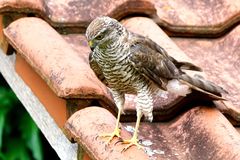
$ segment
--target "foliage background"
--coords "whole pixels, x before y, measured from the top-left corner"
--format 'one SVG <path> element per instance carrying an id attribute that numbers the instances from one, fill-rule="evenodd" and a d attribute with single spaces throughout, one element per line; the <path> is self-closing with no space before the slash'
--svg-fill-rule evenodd
<path id="1" fill-rule="evenodd" d="M 17 98 L 14 93 L 9 87 L 4 79 L 0 73 L 0 160 L 39 160 L 48 159 L 51 157 L 52 160 L 59 159 L 54 151 L 48 143 L 30 116 Z"/>

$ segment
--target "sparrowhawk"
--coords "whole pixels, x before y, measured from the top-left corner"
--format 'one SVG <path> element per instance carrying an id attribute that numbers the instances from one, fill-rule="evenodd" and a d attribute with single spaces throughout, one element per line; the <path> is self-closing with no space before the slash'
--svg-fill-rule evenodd
<path id="1" fill-rule="evenodd" d="M 220 94 L 226 92 L 222 88 L 202 78 L 187 75 L 184 70 L 190 70 L 201 71 L 200 68 L 188 62 L 180 62 L 169 56 L 165 50 L 149 38 L 130 32 L 116 20 L 106 16 L 102 16 L 95 19 L 91 22 L 86 31 L 86 37 L 92 51 L 89 56 L 89 62 L 92 69 L 96 75 L 111 91 L 114 100 L 118 109 L 117 123 L 114 132 L 108 135 L 110 138 L 108 142 L 112 140 L 114 136 L 120 137 L 120 131 L 119 126 L 120 116 L 123 110 L 125 99 L 125 94 L 133 94 L 137 95 L 136 104 L 137 120 L 133 137 L 129 140 L 124 140 L 123 143 L 129 144 L 124 148 L 126 149 L 134 144 L 141 148 L 139 144 L 137 135 L 140 121 L 143 114 L 149 121 L 153 121 L 152 109 L 153 111 L 153 100 L 152 95 L 158 90 L 162 90 L 183 96 L 189 93 L 193 89 L 214 95 L 216 99 L 222 99 Z"/>

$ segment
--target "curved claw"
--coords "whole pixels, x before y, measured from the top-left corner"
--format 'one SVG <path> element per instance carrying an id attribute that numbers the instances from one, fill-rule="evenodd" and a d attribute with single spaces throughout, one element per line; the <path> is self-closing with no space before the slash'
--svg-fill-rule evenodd
<path id="1" fill-rule="evenodd" d="M 123 140 L 120 136 L 119 138 L 121 138 L 117 140 L 114 145 L 115 145 L 121 142 L 122 144 Z"/>
<path id="2" fill-rule="evenodd" d="M 110 137 L 107 142 L 107 144 L 111 144 L 110 143 L 114 137 L 116 137 L 120 138 L 120 129 L 119 128 L 115 128 L 115 129 L 112 133 L 99 135 L 99 137 Z"/>
<path id="3" fill-rule="evenodd" d="M 121 143 L 125 144 L 129 144 L 125 147 L 124 148 L 121 152 L 124 152 L 129 148 L 134 145 L 137 146 L 138 149 L 144 149 L 144 146 L 143 146 L 138 143 L 138 139 L 133 137 L 133 138 L 129 140 L 125 140 Z"/>

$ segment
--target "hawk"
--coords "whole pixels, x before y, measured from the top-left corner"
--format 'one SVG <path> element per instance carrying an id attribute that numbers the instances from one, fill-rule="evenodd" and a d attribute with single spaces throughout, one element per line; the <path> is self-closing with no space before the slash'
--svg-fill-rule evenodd
<path id="1" fill-rule="evenodd" d="M 209 81 L 205 80 L 198 76 L 191 77 L 184 72 L 184 70 L 190 70 L 201 71 L 200 68 L 188 62 L 180 62 L 169 56 L 165 50 L 149 38 L 130 32 L 120 23 L 116 20 L 106 16 L 102 16 L 95 19 L 91 22 L 86 31 L 86 37 L 89 45 L 92 51 L 89 56 L 89 60 L 90 66 L 97 76 L 111 91 L 114 100 L 118 109 L 117 123 L 113 133 L 104 135 L 104 136 L 109 136 L 108 144 L 115 136 L 120 137 L 120 132 L 119 123 L 121 114 L 123 110 L 125 99 L 125 94 L 133 94 L 137 95 L 136 104 L 137 120 L 133 137 L 129 140 L 125 140 L 122 142 L 128 144 L 124 150 L 135 144 L 139 148 L 143 148 L 138 142 L 138 130 L 141 118 L 144 115 L 149 121 L 153 121 L 152 109 L 153 111 L 153 100 L 152 96 L 157 90 L 162 90 L 183 96 L 191 92 L 191 89 L 197 90 L 206 93 L 210 94 L 216 99 L 221 99 L 221 93 L 227 92 L 222 88 Z"/>

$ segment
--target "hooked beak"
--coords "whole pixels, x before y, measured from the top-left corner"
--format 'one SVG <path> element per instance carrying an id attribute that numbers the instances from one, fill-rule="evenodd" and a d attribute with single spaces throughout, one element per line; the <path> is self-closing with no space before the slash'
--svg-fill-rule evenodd
<path id="1" fill-rule="evenodd" d="M 92 51 L 93 51 L 96 46 L 96 43 L 95 45 L 91 39 L 89 42 L 88 40 L 88 44 Z"/>

